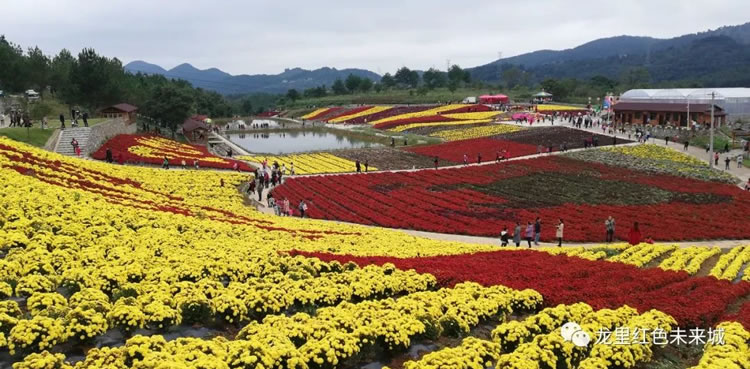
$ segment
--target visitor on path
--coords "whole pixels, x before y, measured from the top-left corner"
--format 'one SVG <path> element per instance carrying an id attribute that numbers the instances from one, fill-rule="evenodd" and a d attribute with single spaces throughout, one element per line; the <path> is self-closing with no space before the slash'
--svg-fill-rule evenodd
<path id="1" fill-rule="evenodd" d="M 516 246 L 517 247 L 521 246 L 520 245 L 521 239 L 521 226 L 520 222 L 516 222 L 515 229 L 514 227 L 513 239 Z"/>
<path id="2" fill-rule="evenodd" d="M 395 138 L 392 137 L 391 140 L 391 147 L 395 147 Z"/>
<path id="3" fill-rule="evenodd" d="M 225 183 L 223 178 L 220 178 L 220 187 L 224 187 Z"/>
<path id="4" fill-rule="evenodd" d="M 3 127 L 5 124 L 5 116 L 1 111 L 0 113 L 0 127 Z"/>
<path id="5" fill-rule="evenodd" d="M 43 116 L 42 120 L 41 121 L 41 128 L 45 131 L 48 126 L 48 120 L 46 116 Z"/>
<path id="6" fill-rule="evenodd" d="M 669 136 L 665 136 L 665 145 L 668 146 L 669 142 Z"/>
<path id="7" fill-rule="evenodd" d="M 300 216 L 301 218 L 305 218 L 305 213 L 307 210 L 307 204 L 303 201 L 305 200 L 301 200 L 298 206 L 300 212 Z"/>
<path id="8" fill-rule="evenodd" d="M 186 161 L 183 158 L 181 161 L 181 165 L 182 169 L 186 169 L 187 165 Z"/>
<path id="9" fill-rule="evenodd" d="M 564 223 L 562 219 L 559 219 L 559 222 L 556 229 L 556 237 L 558 240 L 558 247 L 561 247 L 562 245 L 563 234 L 564 228 Z"/>
<path id="10" fill-rule="evenodd" d="M 63 130 L 65 129 L 65 118 L 63 114 L 61 114 L 60 113 L 59 118 L 61 125 L 60 129 Z"/>
<path id="11" fill-rule="evenodd" d="M 636 245 L 640 243 L 641 241 L 641 236 L 642 238 L 639 228 L 639 224 L 638 222 L 634 222 L 633 226 L 629 232 L 628 237 L 629 243 L 632 245 Z"/>
<path id="12" fill-rule="evenodd" d="M 290 200 L 289 202 L 288 198 L 284 198 L 283 202 L 282 203 L 283 216 L 290 216 L 292 215 L 290 205 Z"/>
<path id="13" fill-rule="evenodd" d="M 729 156 L 727 155 L 725 159 L 725 170 L 729 170 L 730 168 L 730 162 L 731 160 Z"/>
<path id="14" fill-rule="evenodd" d="M 525 238 L 528 244 L 528 247 L 531 248 L 532 246 L 531 242 L 534 237 L 534 227 L 531 222 L 527 222 L 527 226 L 525 232 Z"/>
<path id="15" fill-rule="evenodd" d="M 689 144 L 689 140 L 687 139 L 685 139 L 683 150 L 684 151 L 688 151 Z"/>
<path id="16" fill-rule="evenodd" d="M 82 115 L 82 119 L 84 123 L 84 127 L 88 127 L 88 120 L 89 116 L 87 112 L 84 112 Z"/>
<path id="17" fill-rule="evenodd" d="M 614 235 L 615 229 L 615 219 L 610 215 L 605 221 L 606 238 L 606 242 L 609 243 L 613 242 Z"/>
<path id="18" fill-rule="evenodd" d="M 163 169 L 169 169 L 169 161 L 167 157 L 163 157 L 163 161 L 162 166 Z"/>
<path id="19" fill-rule="evenodd" d="M 257 188 L 258 198 L 258 202 L 262 201 L 262 194 L 264 186 L 263 181 L 262 179 L 259 179 Z"/>
<path id="20" fill-rule="evenodd" d="M 737 168 L 742 168 L 744 158 L 742 154 L 739 154 L 737 157 Z"/>
<path id="21" fill-rule="evenodd" d="M 502 156 L 501 156 L 503 160 L 507 160 L 510 157 L 509 152 L 508 150 L 504 149 L 502 151 Z"/>
<path id="22" fill-rule="evenodd" d="M 467 154 L 464 154 L 463 159 L 464 164 L 465 166 L 468 165 L 468 158 Z"/>
<path id="23" fill-rule="evenodd" d="M 368 159 L 366 159 L 364 165 L 365 169 L 365 173 L 367 173 L 369 169 L 369 164 Z"/>
<path id="24" fill-rule="evenodd" d="M 745 190 L 746 190 L 750 191 L 750 178 L 749 178 L 745 186 Z"/>
<path id="25" fill-rule="evenodd" d="M 248 183 L 248 187 L 246 193 L 251 196 L 255 191 L 256 183 L 255 178 L 251 178 Z"/>
<path id="26" fill-rule="evenodd" d="M 714 154 L 714 165 L 717 166 L 718 166 L 719 158 L 719 154 L 720 153 L 716 152 Z"/>
<path id="27" fill-rule="evenodd" d="M 508 245 L 509 238 L 508 233 L 507 226 L 504 226 L 502 231 L 501 232 L 500 236 L 501 244 L 503 247 Z"/>
<path id="28" fill-rule="evenodd" d="M 272 193 L 270 191 L 267 195 L 267 206 L 269 207 L 273 207 L 275 203 L 275 199 Z"/>
<path id="29" fill-rule="evenodd" d="M 74 138 L 73 137 L 70 144 L 72 145 L 72 146 L 76 155 L 80 157 L 80 149 L 78 141 Z"/>
<path id="30" fill-rule="evenodd" d="M 482 153 L 478 153 L 477 158 L 477 164 L 481 164 L 482 159 L 481 154 Z"/>
<path id="31" fill-rule="evenodd" d="M 496 163 L 499 163 L 500 161 L 500 152 L 498 151 L 496 151 Z"/>
<path id="32" fill-rule="evenodd" d="M 535 221 L 534 228 L 534 236 L 535 234 L 534 242 L 536 246 L 539 246 L 539 242 L 541 233 L 541 220 L 538 216 Z"/>
<path id="33" fill-rule="evenodd" d="M 538 144 L 537 150 L 537 154 L 540 155 L 542 154 L 542 150 L 543 150 L 541 143 L 539 146 Z"/>
<path id="34" fill-rule="evenodd" d="M 434 166 L 437 171 L 438 168 L 438 158 L 436 155 L 434 158 Z"/>
<path id="35" fill-rule="evenodd" d="M 358 158 L 355 162 L 355 166 L 356 170 L 357 173 L 361 173 L 361 167 L 359 159 Z"/>
<path id="36" fill-rule="evenodd" d="M 729 145 L 727 142 L 725 145 L 724 152 L 727 153 L 730 151 Z"/>
<path id="37" fill-rule="evenodd" d="M 193 161 L 193 166 L 196 168 L 194 169 L 199 169 L 199 162 L 197 159 Z"/>
<path id="38" fill-rule="evenodd" d="M 282 165 L 282 167 L 281 171 L 284 176 L 288 175 L 287 174 L 287 168 L 284 162 Z"/>
<path id="39" fill-rule="evenodd" d="M 105 155 L 105 159 L 107 163 L 112 163 L 113 161 L 113 157 L 111 149 L 108 146 L 106 149 Z"/>
<path id="40" fill-rule="evenodd" d="M 293 162 L 290 162 L 290 175 L 295 175 L 294 165 Z"/>

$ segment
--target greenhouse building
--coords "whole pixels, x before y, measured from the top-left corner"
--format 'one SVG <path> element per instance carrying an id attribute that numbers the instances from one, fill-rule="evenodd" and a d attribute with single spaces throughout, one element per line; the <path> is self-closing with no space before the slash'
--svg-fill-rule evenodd
<path id="1" fill-rule="evenodd" d="M 630 90 L 621 95 L 619 101 L 621 103 L 685 104 L 687 110 L 689 104 L 702 105 L 711 104 L 712 92 L 714 95 L 714 104 L 722 109 L 728 121 L 734 122 L 740 119 L 747 121 L 750 117 L 750 88 L 739 87 L 741 88 L 694 88 L 686 89 L 682 88 L 678 89 L 636 89 Z"/>

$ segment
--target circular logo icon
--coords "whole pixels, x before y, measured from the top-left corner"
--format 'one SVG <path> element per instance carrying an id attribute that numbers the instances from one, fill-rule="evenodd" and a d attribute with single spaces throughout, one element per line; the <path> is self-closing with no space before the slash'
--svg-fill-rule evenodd
<path id="1" fill-rule="evenodd" d="M 563 325 L 561 329 L 561 334 L 564 340 L 569 342 L 572 338 L 574 333 L 581 330 L 581 329 L 580 325 L 574 322 L 568 322 Z"/>

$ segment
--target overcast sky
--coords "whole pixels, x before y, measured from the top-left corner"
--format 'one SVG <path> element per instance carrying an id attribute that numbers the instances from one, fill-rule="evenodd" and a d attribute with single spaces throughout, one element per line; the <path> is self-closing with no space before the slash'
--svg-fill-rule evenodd
<path id="1" fill-rule="evenodd" d="M 500 51 L 506 57 L 541 49 L 566 49 L 598 38 L 625 34 L 670 37 L 750 21 L 750 1 L 746 0 L 636 0 L 614 1 L 527 0 L 461 1 L 423 0 L 316 1 L 188 0 L 0 0 L 0 33 L 13 42 L 26 47 L 37 45 L 50 55 L 65 47 L 76 54 L 84 47 L 93 47 L 100 53 L 123 61 L 144 60 L 169 69 L 186 61 L 201 69 L 216 67 L 233 74 L 278 73 L 291 66 L 312 69 L 327 66 L 339 68 L 358 67 L 381 73 L 392 72 L 405 65 L 413 69 L 445 68 L 447 60 L 465 67 L 480 65 L 496 60 Z"/>

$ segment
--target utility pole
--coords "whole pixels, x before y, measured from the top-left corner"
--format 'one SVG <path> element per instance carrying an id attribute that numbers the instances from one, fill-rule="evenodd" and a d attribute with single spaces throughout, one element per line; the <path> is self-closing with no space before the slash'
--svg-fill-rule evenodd
<path id="1" fill-rule="evenodd" d="M 714 104 L 715 92 L 711 92 L 711 106 L 710 129 L 710 141 L 709 145 L 710 149 L 709 163 L 711 168 L 715 167 L 714 166 Z"/>

